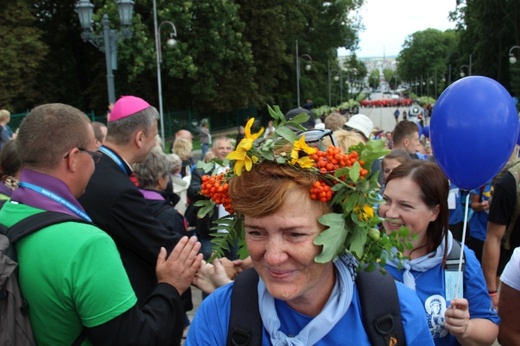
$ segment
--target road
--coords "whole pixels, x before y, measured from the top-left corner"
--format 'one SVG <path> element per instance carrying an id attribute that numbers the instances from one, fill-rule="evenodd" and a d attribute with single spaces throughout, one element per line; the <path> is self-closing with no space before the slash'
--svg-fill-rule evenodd
<path id="1" fill-rule="evenodd" d="M 381 130 L 388 131 L 393 131 L 396 124 L 394 114 L 396 108 L 390 107 L 386 107 L 384 108 L 360 108 L 359 113 L 366 115 L 373 121 L 374 126 Z M 399 120 L 401 120 L 403 111 L 409 112 L 409 107 L 399 107 L 400 114 Z"/>

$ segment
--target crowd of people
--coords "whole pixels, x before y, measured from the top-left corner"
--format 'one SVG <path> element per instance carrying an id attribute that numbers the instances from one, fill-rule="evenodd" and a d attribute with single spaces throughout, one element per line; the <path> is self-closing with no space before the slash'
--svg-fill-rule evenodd
<path id="1" fill-rule="evenodd" d="M 491 345 L 498 339 L 504 345 L 519 345 L 520 250 L 520 209 L 517 205 L 520 170 L 515 156 L 500 176 L 477 190 L 464 191 L 453 185 L 435 162 L 429 139 L 415 122 L 397 117 L 394 129 L 386 132 L 375 128 L 371 119 L 362 113 L 347 117 L 333 112 L 322 120 L 313 117 L 312 107 L 290 110 L 284 117 L 291 125 L 269 119 L 264 128 L 253 129 L 254 118 L 239 127 L 238 141 L 228 136 L 212 135 L 205 119 L 198 132 L 203 153 L 198 166 L 193 157 L 193 134 L 184 128 L 176 133 L 169 153 L 165 153 L 157 129 L 158 111 L 146 101 L 136 96 L 122 96 L 111 108 L 106 124 L 93 122 L 80 110 L 64 104 L 47 104 L 35 107 L 2 145 L 0 156 L 0 199 L 7 200 L 0 211 L 0 222 L 8 227 L 31 215 L 47 211 L 67 214 L 78 219 L 45 227 L 16 244 L 21 292 L 30 306 L 29 315 L 35 339 L 40 345 L 107 344 L 179 345 L 184 337 L 187 346 L 237 344 L 248 334 L 255 345 L 375 345 L 372 322 L 364 320 L 369 308 L 364 304 L 360 272 L 365 265 L 376 265 L 376 279 L 385 291 L 395 292 L 397 326 L 381 339 L 388 345 Z M 350 154 L 353 147 L 370 145 L 381 142 L 384 154 L 365 163 L 356 158 L 361 178 L 367 181 L 362 200 L 354 197 L 349 208 L 333 194 L 352 194 L 352 182 L 341 191 L 341 182 L 326 196 L 335 169 L 315 170 L 316 152 L 335 145 L 337 158 Z M 386 260 L 364 263 L 350 231 L 355 217 L 362 225 L 374 220 L 375 234 L 364 235 L 361 247 L 367 250 L 386 235 L 407 231 L 411 238 L 402 238 L 380 254 Z M 233 210 L 204 193 L 203 184 L 212 176 L 227 176 L 226 185 L 215 185 L 213 190 L 228 194 Z M 203 300 L 191 322 L 186 313 L 193 309 L 192 285 L 203 291 Z M 230 241 L 219 257 L 214 252 L 216 233 Z M 233 305 L 235 295 L 249 296 L 249 304 Z M 2 119 L 7 113 L 0 111 L 1 141 L 8 130 Z M 309 116 L 297 126 L 290 121 L 302 113 Z M 319 187 L 326 194 L 315 199 L 310 192 Z M 221 219 L 234 221 L 234 228 L 222 227 Z M 331 251 L 330 229 L 338 230 L 336 237 Z M 239 249 L 245 246 L 249 257 L 240 259 Z M 294 132 L 294 143 L 285 140 Z M 473 213 L 465 219 L 465 207 Z M 379 270 L 393 278 L 388 282 Z"/>

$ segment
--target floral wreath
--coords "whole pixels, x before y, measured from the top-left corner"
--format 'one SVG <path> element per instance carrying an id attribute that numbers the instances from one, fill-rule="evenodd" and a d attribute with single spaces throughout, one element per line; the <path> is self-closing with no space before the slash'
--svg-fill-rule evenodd
<path id="1" fill-rule="evenodd" d="M 201 218 L 213 212 L 215 206 L 222 204 L 229 214 L 214 221 L 212 239 L 214 254 L 211 260 L 222 255 L 238 242 L 240 258 L 246 258 L 248 254 L 244 239 L 243 217 L 235 213 L 228 192 L 228 181 L 235 175 L 240 176 L 244 170 L 250 171 L 254 165 L 266 161 L 270 161 L 285 165 L 291 165 L 298 169 L 310 170 L 315 172 L 318 178 L 309 192 L 309 198 L 326 203 L 329 201 L 334 211 L 321 216 L 318 221 L 326 228 L 314 239 L 315 245 L 323 246 L 321 253 L 314 258 L 317 263 L 325 263 L 346 252 L 350 253 L 369 269 L 377 263 L 386 264 L 386 256 L 399 256 L 403 249 L 401 239 L 407 236 L 406 228 L 389 234 L 377 228 L 382 220 L 374 210 L 378 204 L 383 203 L 379 193 L 378 174 L 371 174 L 372 163 L 390 151 L 384 147 L 384 140 L 372 140 L 349 147 L 349 153 L 341 153 L 340 149 L 332 145 L 325 149 L 311 146 L 306 142 L 305 129 L 301 124 L 308 120 L 309 114 L 302 113 L 287 121 L 278 106 L 267 107 L 275 125 L 275 138 L 262 139 L 263 127 L 256 133 L 250 132 L 255 118 L 250 118 L 245 127 L 245 136 L 224 161 L 215 159 L 207 163 L 199 162 L 197 167 L 213 175 L 203 175 L 201 193 L 209 199 L 195 202 L 195 206 L 200 207 L 197 217 Z M 221 173 L 216 173 L 220 168 L 229 166 L 233 168 Z M 216 232 L 216 230 L 226 230 L 228 233 Z M 398 253 L 390 251 L 397 247 Z"/>

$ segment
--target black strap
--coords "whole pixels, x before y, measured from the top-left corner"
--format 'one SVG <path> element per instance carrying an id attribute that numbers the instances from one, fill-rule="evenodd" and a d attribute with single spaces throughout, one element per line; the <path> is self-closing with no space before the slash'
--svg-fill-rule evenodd
<path id="1" fill-rule="evenodd" d="M 42 229 L 49 226 L 65 222 L 92 223 L 88 221 L 68 214 L 57 212 L 45 211 L 40 213 L 34 214 L 23 219 L 8 228 L 4 225 L 0 223 L 0 232 L 7 235 L 11 244 L 13 244 L 22 238 Z M 79 346 L 86 340 L 87 336 L 85 328 L 83 328 L 81 332 L 71 345 L 75 346 Z M 1 208 L 5 202 L 0 204 Z M 28 309 L 28 305 L 24 307 Z"/>
<path id="2" fill-rule="evenodd" d="M 20 239 L 37 231 L 48 226 L 65 222 L 74 221 L 72 222 L 91 223 L 83 219 L 66 214 L 58 212 L 44 211 L 46 212 L 37 213 L 23 219 L 9 228 L 7 234 L 11 243 L 14 244 Z"/>
<path id="3" fill-rule="evenodd" d="M 462 250 L 460 242 L 454 239 L 452 243 L 452 247 L 447 257 L 446 264 L 446 268 L 444 269 L 451 271 L 458 271 L 460 254 Z M 463 254 L 462 261 L 462 272 L 464 271 L 465 267 L 465 254 Z"/>
<path id="4" fill-rule="evenodd" d="M 401 316 L 400 305 L 396 285 L 393 277 L 388 273 L 382 274 L 378 266 L 376 269 L 370 272 L 361 269 L 357 274 L 356 283 L 362 310 L 364 326 L 372 346 L 406 345 Z"/>
<path id="5" fill-rule="evenodd" d="M 262 346 L 262 336 L 263 326 L 260 315 L 258 304 L 258 294 L 257 287 L 259 278 L 256 269 L 252 268 L 242 272 L 236 277 L 233 285 L 231 301 L 231 309 L 229 323 L 227 346 Z"/>
<path id="6" fill-rule="evenodd" d="M 370 273 L 360 269 L 356 279 L 363 315 L 363 323 L 372 346 L 406 345 L 397 290 L 393 277 L 389 274 L 383 275 L 378 268 Z M 258 295 L 257 291 L 258 275 L 254 269 L 249 269 L 239 274 L 235 280 L 232 292 L 230 317 L 229 322 L 227 346 L 258 346 L 262 344 L 262 332 L 263 328 L 258 306 Z"/>

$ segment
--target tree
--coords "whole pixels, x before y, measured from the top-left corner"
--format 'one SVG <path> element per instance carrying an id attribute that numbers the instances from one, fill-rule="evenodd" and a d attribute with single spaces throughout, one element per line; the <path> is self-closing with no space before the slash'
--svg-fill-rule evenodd
<path id="1" fill-rule="evenodd" d="M 458 51 L 459 55 L 458 61 L 459 65 L 467 63 L 470 53 L 472 57 L 472 73 L 490 77 L 496 80 L 517 95 L 520 95 L 520 78 L 508 61 L 508 52 L 512 46 L 520 44 L 520 2 L 504 0 L 473 0 L 468 2 L 466 7 L 460 8 L 458 17 L 461 30 L 461 39 Z"/>
<path id="2" fill-rule="evenodd" d="M 0 59 L 0 77 L 2 81 L 2 87 L 0 91 L 0 108 L 5 108 L 13 112 L 27 109 L 28 105 L 34 104 L 39 97 L 39 81 L 35 76 L 50 49 L 41 40 L 43 33 L 36 25 L 37 19 L 31 6 L 32 1 L 22 0 L 16 2 L 3 0 L 0 4 L 0 15 L 3 19 L 0 23 L 0 45 L 2 49 L 2 59 Z"/>
<path id="3" fill-rule="evenodd" d="M 380 83 L 380 73 L 378 69 L 375 69 L 371 71 L 371 72 L 368 79 L 369 85 L 371 88 L 375 89 L 379 87 Z"/>
<path id="4" fill-rule="evenodd" d="M 397 73 L 400 79 L 404 81 L 423 81 L 431 77 L 438 76 L 439 79 L 449 71 L 449 58 L 455 50 L 458 42 L 457 35 L 454 31 L 450 30 L 444 32 L 434 29 L 427 29 L 427 30 L 415 32 L 407 37 L 401 51 L 396 59 L 397 63 Z"/>

